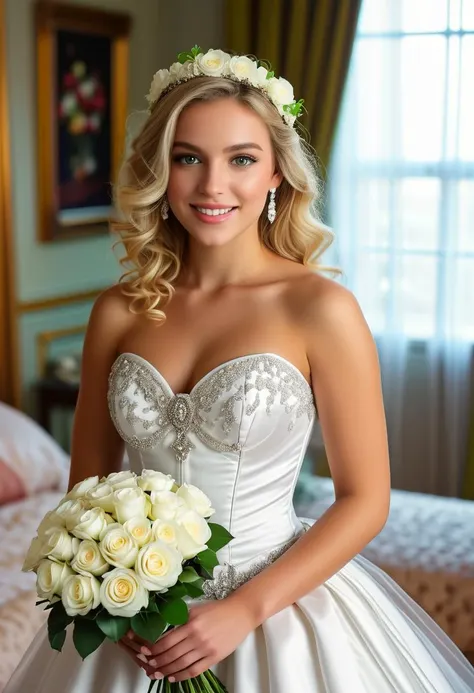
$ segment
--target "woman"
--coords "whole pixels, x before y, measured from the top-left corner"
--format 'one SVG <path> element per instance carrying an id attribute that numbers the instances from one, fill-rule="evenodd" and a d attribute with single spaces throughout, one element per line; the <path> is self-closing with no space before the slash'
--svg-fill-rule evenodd
<path id="1" fill-rule="evenodd" d="M 319 187 L 310 150 L 294 127 L 302 102 L 295 102 L 291 86 L 248 58 L 194 49 L 169 70 L 156 73 L 149 96 L 150 114 L 123 168 L 115 196 L 123 219 L 117 223 L 132 269 L 94 304 L 84 346 L 81 389 L 75 418 L 70 486 L 89 475 L 106 475 L 120 469 L 125 443 L 132 470 L 155 468 L 201 488 L 213 501 L 215 521 L 229 527 L 235 539 L 223 550 L 207 600 L 191 605 L 189 622 L 165 635 L 154 645 L 126 636 L 119 646 L 107 642 L 82 663 L 69 638 L 61 654 L 51 651 L 45 633 L 37 637 L 7 688 L 7 693 L 144 692 L 150 678 L 182 681 L 211 667 L 231 693 L 390 693 L 460 693 L 474 690 L 474 669 L 437 625 L 383 572 L 357 554 L 383 528 L 389 509 L 390 486 L 389 461 L 379 369 L 375 344 L 353 294 L 320 273 L 318 263 L 310 263 L 331 241 L 330 233 L 313 215 Z M 337 500 L 318 520 L 300 521 L 292 507 L 293 491 L 316 415 L 321 423 Z"/>

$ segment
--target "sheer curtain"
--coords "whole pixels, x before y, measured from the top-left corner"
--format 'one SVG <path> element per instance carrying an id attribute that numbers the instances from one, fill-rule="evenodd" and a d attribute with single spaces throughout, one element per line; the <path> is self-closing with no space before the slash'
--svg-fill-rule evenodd
<path id="1" fill-rule="evenodd" d="M 455 496 L 460 494 L 467 457 L 467 429 L 470 392 L 470 369 L 474 338 L 474 0 L 364 0 L 328 178 L 329 220 L 337 239 L 324 261 L 337 263 L 345 273 L 342 280 L 356 295 L 378 344 L 390 442 L 393 487 Z"/>

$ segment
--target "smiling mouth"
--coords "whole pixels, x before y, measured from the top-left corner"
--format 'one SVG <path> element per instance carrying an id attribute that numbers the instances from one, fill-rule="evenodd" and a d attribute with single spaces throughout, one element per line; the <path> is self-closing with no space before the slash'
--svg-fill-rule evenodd
<path id="1" fill-rule="evenodd" d="M 221 216 L 229 213 L 238 207 L 234 206 L 223 207 L 218 209 L 213 209 L 207 208 L 203 206 L 191 205 L 194 209 L 198 211 L 198 212 L 207 216 Z"/>

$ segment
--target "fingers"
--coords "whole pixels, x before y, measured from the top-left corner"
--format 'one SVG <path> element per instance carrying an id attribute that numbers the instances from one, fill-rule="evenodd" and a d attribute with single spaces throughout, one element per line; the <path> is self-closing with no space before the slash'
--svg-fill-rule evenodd
<path id="1" fill-rule="evenodd" d="M 160 655 L 155 655 L 151 657 L 147 658 L 148 663 L 159 671 L 165 673 L 163 667 L 167 667 L 168 665 L 173 664 L 179 659 L 188 653 L 194 650 L 194 644 L 187 638 Z"/>
<path id="2" fill-rule="evenodd" d="M 177 672 L 168 677 L 169 682 L 179 682 L 199 675 L 210 668 L 214 662 L 209 658 L 204 658 L 196 661 L 187 668 Z"/>
<path id="3" fill-rule="evenodd" d="M 148 664 L 147 660 L 145 655 L 137 654 L 121 641 L 118 641 L 118 646 L 128 654 L 137 665 L 138 667 L 142 668 L 145 672 L 150 678 L 154 678 L 155 673 L 155 669 Z"/>
<path id="4" fill-rule="evenodd" d="M 125 636 L 121 640 L 123 643 L 135 651 L 144 655 L 149 656 L 151 655 L 151 652 L 145 641 L 135 634 L 133 631 L 129 630 Z"/>
<path id="5" fill-rule="evenodd" d="M 190 629 L 185 626 L 180 626 L 169 633 L 163 636 L 154 644 L 147 643 L 148 647 L 151 652 L 151 656 L 155 657 L 167 651 L 191 635 Z"/>

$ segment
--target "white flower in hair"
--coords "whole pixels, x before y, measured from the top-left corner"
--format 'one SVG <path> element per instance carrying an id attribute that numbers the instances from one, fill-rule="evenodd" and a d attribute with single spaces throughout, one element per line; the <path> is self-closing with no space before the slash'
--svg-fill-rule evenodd
<path id="1" fill-rule="evenodd" d="M 221 50 L 210 50 L 204 54 L 199 54 L 196 58 L 196 62 L 201 72 L 208 76 L 218 76 L 226 73 L 226 69 L 230 61 L 231 56 Z"/>
<path id="2" fill-rule="evenodd" d="M 272 78 L 268 82 L 267 90 L 269 96 L 276 105 L 288 105 L 294 102 L 294 94 L 293 87 L 290 82 L 282 78 Z"/>
<path id="3" fill-rule="evenodd" d="M 257 68 L 256 75 L 256 85 L 264 88 L 267 89 L 269 80 L 267 79 L 268 71 L 264 66 L 260 66 Z"/>
<path id="4" fill-rule="evenodd" d="M 161 69 L 156 72 L 153 78 L 149 94 L 148 93 L 147 99 L 150 104 L 155 102 L 159 97 L 162 91 L 168 87 L 171 81 L 170 72 L 166 69 Z"/>
<path id="5" fill-rule="evenodd" d="M 255 61 L 252 60 L 246 56 L 233 56 L 230 60 L 228 66 L 229 74 L 235 75 L 240 80 L 248 79 L 254 85 L 258 84 L 257 66 Z"/>
<path id="6" fill-rule="evenodd" d="M 166 93 L 176 85 L 183 81 L 202 76 L 224 77 L 237 82 L 246 82 L 262 92 L 275 106 L 286 124 L 293 126 L 303 107 L 304 100 L 295 101 L 292 86 L 288 81 L 282 78 L 276 78 L 273 71 L 260 64 L 258 60 L 245 56 L 232 56 L 221 50 L 212 49 L 203 54 L 199 46 L 195 45 L 191 50 L 179 53 L 177 61 L 171 65 L 170 70 L 164 69 L 160 70 L 154 75 L 150 91 L 147 98 L 150 108 Z"/>

